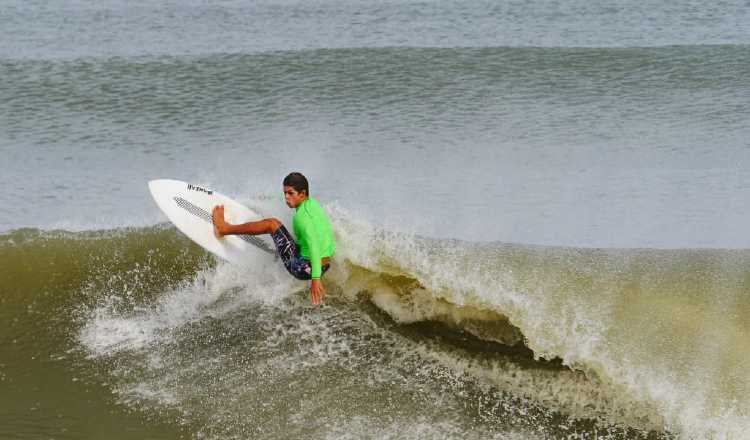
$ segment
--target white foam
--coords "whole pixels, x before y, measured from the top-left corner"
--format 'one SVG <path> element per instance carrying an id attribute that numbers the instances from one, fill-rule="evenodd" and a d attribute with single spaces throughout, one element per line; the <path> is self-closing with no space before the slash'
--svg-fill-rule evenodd
<path id="1" fill-rule="evenodd" d="M 277 303 L 300 288 L 300 284 L 286 274 L 276 261 L 263 261 L 251 269 L 241 269 L 227 263 L 219 263 L 216 267 L 199 271 L 193 279 L 176 289 L 166 292 L 154 303 L 124 314 L 116 309 L 122 297 L 116 292 L 107 292 L 102 303 L 91 312 L 80 334 L 80 341 L 96 356 L 123 350 L 136 350 L 169 337 L 169 330 L 177 329 L 189 323 L 208 317 L 219 317 L 253 303 Z"/>

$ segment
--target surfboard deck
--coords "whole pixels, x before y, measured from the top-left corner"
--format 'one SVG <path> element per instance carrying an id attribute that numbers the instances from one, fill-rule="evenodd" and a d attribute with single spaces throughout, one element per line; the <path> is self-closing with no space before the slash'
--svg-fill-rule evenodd
<path id="1" fill-rule="evenodd" d="M 211 214 L 216 205 L 225 205 L 225 218 L 229 223 L 236 224 L 259 220 L 262 218 L 260 214 L 228 197 L 206 187 L 172 179 L 156 179 L 148 182 L 149 189 L 156 203 L 172 223 L 189 238 L 208 251 L 231 263 L 241 266 L 250 266 L 260 258 L 268 258 L 269 254 L 276 256 L 274 244 L 268 236 L 235 235 L 225 236 L 219 239 L 215 236 Z"/>

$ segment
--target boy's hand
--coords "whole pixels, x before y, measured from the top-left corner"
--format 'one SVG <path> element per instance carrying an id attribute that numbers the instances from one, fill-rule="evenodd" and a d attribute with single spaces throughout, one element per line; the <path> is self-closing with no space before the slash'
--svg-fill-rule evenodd
<path id="1" fill-rule="evenodd" d="M 321 280 L 319 279 L 313 279 L 311 282 L 311 300 L 314 305 L 318 305 L 322 304 L 325 294 L 325 289 Z"/>

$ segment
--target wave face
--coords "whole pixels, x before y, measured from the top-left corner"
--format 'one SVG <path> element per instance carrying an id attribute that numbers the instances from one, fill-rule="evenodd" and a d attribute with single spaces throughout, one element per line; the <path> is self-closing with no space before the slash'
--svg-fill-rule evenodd
<path id="1" fill-rule="evenodd" d="M 247 272 L 215 261 L 171 228 L 159 227 L 76 233 L 18 230 L 1 236 L 0 253 L 5 287 L 3 320 L 15 351 L 31 352 L 47 346 L 53 363 L 87 385 L 115 395 L 117 404 L 138 409 L 154 421 L 177 423 L 201 438 L 253 438 L 377 436 L 486 438 L 501 433 L 509 438 L 636 438 L 644 436 L 691 438 L 741 438 L 750 412 L 750 381 L 743 372 L 748 360 L 750 252 L 739 250 L 600 250 L 438 240 L 381 231 L 334 208 L 340 253 L 326 279 L 329 291 L 328 306 L 312 309 L 304 292 L 305 284 L 290 279 L 275 261 L 263 261 Z M 26 367 L 21 361 L 6 366 L 6 376 Z M 52 325 L 38 327 L 40 319 Z"/>

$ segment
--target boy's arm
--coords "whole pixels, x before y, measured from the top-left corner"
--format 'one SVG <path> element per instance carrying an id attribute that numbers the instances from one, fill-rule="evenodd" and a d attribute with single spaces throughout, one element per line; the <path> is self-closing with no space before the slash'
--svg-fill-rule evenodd
<path id="1" fill-rule="evenodd" d="M 325 289 L 320 278 L 322 274 L 322 255 L 321 242 L 310 219 L 302 217 L 299 225 L 302 233 L 309 247 L 311 267 L 311 299 L 314 305 L 321 304 L 325 295 Z"/>

